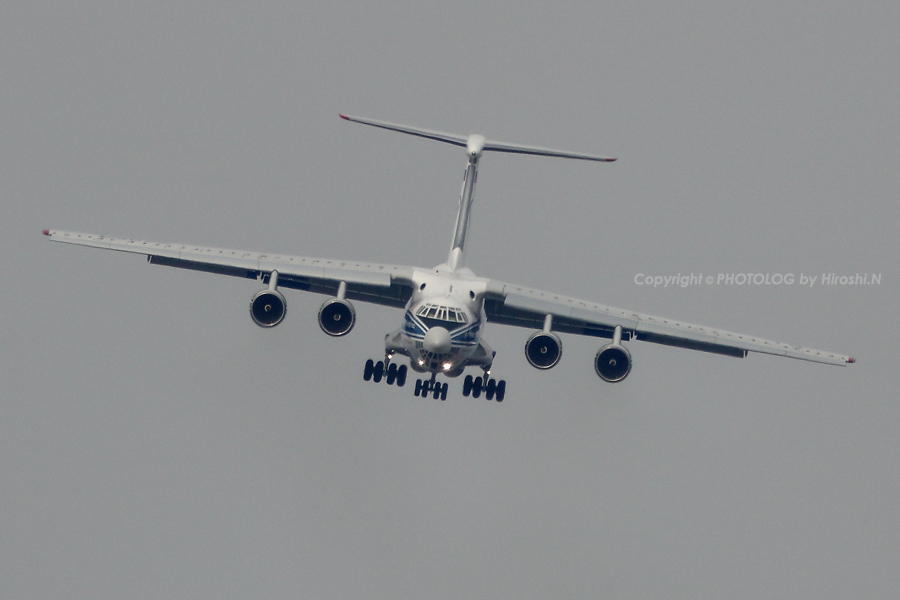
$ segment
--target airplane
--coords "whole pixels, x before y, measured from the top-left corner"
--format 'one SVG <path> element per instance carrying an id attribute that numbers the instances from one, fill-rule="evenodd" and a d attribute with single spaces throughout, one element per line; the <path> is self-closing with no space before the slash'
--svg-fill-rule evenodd
<path id="1" fill-rule="evenodd" d="M 563 345 L 558 333 L 581 335 L 609 340 L 594 355 L 594 371 L 604 382 L 621 382 L 629 375 L 634 361 L 623 342 L 636 340 L 735 357 L 754 352 L 841 366 L 856 362 L 852 357 L 775 342 L 757 337 L 633 312 L 477 276 L 465 266 L 466 246 L 479 162 L 485 152 L 513 153 L 612 163 L 614 158 L 488 140 L 481 134 L 463 136 L 340 114 L 341 119 L 463 147 L 467 157 L 455 229 L 447 261 L 431 269 L 335 259 L 322 259 L 185 245 L 147 242 L 56 230 L 42 230 L 53 241 L 145 255 L 149 263 L 257 280 L 267 286 L 251 297 L 250 316 L 262 328 L 276 327 L 286 316 L 286 302 L 280 288 L 303 290 L 329 296 L 319 309 L 318 322 L 324 333 L 335 338 L 349 334 L 357 320 L 352 300 L 405 309 L 401 326 L 384 336 L 384 360 L 367 360 L 363 370 L 363 380 L 404 387 L 409 369 L 422 376 L 415 383 L 415 396 L 446 400 L 449 386 L 437 377 L 457 378 L 469 367 L 482 370 L 479 376 L 465 375 L 462 396 L 504 401 L 507 381 L 493 378 L 491 371 L 496 353 L 482 336 L 488 322 L 532 329 L 523 349 L 527 362 L 536 369 L 549 370 L 560 362 Z M 408 359 L 408 366 L 395 358 L 399 355 Z"/>

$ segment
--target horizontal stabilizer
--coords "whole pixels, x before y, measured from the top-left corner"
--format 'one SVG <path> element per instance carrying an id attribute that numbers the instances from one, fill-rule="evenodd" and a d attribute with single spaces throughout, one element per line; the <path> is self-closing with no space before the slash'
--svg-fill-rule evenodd
<path id="1" fill-rule="evenodd" d="M 580 153 L 488 140 L 484 140 L 483 151 L 488 151 L 546 156 L 604 162 L 612 162 L 617 159 L 589 154 Z M 466 148 L 469 140 L 474 136 L 465 136 L 411 127 L 392 123 L 340 114 L 341 118 L 350 121 L 439 141 Z"/>
<path id="2" fill-rule="evenodd" d="M 484 151 L 490 151 L 525 154 L 566 158 L 604 162 L 613 162 L 617 160 L 616 158 L 579 153 L 529 146 L 486 140 L 484 148 Z"/>
<path id="3" fill-rule="evenodd" d="M 352 122 L 356 122 L 377 127 L 443 142 L 463 147 L 467 147 L 467 137 L 441 132 L 434 131 L 374 120 L 340 114 L 341 118 Z"/>

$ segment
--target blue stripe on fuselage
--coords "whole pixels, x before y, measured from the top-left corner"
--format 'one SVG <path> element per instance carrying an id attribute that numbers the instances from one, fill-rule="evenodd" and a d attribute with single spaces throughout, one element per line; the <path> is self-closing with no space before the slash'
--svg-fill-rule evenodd
<path id="1" fill-rule="evenodd" d="M 451 332 L 451 339 L 454 344 L 470 345 L 479 343 L 478 342 L 480 326 L 480 322 L 477 321 L 466 327 Z"/>
<path id="2" fill-rule="evenodd" d="M 477 321 L 469 325 L 455 330 L 451 330 L 451 341 L 454 346 L 468 346 L 477 344 L 479 340 L 479 332 L 481 323 Z M 404 327 L 404 333 L 411 338 L 420 340 L 423 339 L 429 328 L 417 317 L 410 311 L 405 312 Z"/>
<path id="3" fill-rule="evenodd" d="M 412 311 L 407 311 L 405 314 L 404 331 L 406 334 L 414 337 L 420 336 L 424 336 L 428 328 L 418 319 L 412 314 Z"/>

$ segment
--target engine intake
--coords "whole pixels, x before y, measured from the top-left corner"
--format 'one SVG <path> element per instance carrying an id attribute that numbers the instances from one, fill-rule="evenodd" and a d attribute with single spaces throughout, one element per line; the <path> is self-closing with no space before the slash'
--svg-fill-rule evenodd
<path id="1" fill-rule="evenodd" d="M 333 298 L 324 302 L 319 311 L 318 318 L 319 324 L 323 331 L 330 336 L 337 337 L 345 335 L 351 331 L 355 323 L 355 311 L 351 303 L 345 299 Z"/>
<path id="2" fill-rule="evenodd" d="M 605 381 L 610 382 L 619 382 L 626 378 L 631 369 L 632 361 L 629 351 L 624 347 L 618 344 L 610 344 L 601 348 L 596 355 L 594 363 L 595 369 L 599 377 Z"/>
<path id="3" fill-rule="evenodd" d="M 286 303 L 282 294 L 276 290 L 262 290 L 253 296 L 250 305 L 250 313 L 253 320 L 259 326 L 268 328 L 276 326 L 284 319 L 286 312 Z"/>
<path id="4" fill-rule="evenodd" d="M 562 345 L 560 339 L 555 335 L 547 331 L 540 331 L 531 335 L 528 339 L 525 346 L 525 352 L 526 358 L 530 365 L 538 369 L 545 370 L 553 367 L 560 361 L 562 350 Z"/>

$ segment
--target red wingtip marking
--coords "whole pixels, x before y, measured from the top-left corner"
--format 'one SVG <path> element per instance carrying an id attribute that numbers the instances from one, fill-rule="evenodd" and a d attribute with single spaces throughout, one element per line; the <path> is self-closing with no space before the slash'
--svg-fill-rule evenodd
<path id="1" fill-rule="evenodd" d="M 852 363 L 851 364 L 856 362 L 856 359 L 852 357 L 849 357 L 847 361 L 848 363 Z"/>
<path id="2" fill-rule="evenodd" d="M 48 236 L 50 235 L 50 231 L 49 229 L 45 229 L 43 230 L 42 231 L 43 235 Z"/>
<path id="3" fill-rule="evenodd" d="M 340 118 L 347 120 L 349 120 L 349 117 L 345 115 L 341 114 L 339 114 Z"/>

